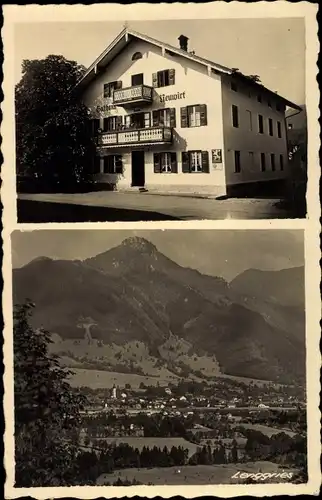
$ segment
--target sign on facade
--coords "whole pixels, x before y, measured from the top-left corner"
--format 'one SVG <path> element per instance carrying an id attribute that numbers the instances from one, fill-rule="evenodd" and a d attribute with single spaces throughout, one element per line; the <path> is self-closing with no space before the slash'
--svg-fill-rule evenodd
<path id="1" fill-rule="evenodd" d="M 213 149 L 212 152 L 212 162 L 213 164 L 222 163 L 222 150 L 220 149 Z"/>

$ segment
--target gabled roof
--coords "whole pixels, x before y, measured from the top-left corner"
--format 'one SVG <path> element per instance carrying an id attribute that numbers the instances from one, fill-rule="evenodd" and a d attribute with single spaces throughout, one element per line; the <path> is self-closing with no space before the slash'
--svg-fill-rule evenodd
<path id="1" fill-rule="evenodd" d="M 181 49 L 155 39 L 135 31 L 127 27 L 125 27 L 119 34 L 91 65 L 79 81 L 76 86 L 80 88 L 85 87 L 95 78 L 100 69 L 107 67 L 122 50 L 132 41 L 136 39 L 141 40 L 161 48 L 174 54 L 190 60 L 208 68 L 211 71 L 221 74 L 233 75 L 234 73 L 237 77 L 235 70 L 224 66 Z M 249 83 L 252 85 L 262 89 L 276 97 L 279 97 L 283 101 L 285 105 L 295 109 L 301 110 L 302 108 L 273 92 L 265 87 L 261 84 L 249 79 Z M 240 74 L 244 80 L 247 76 Z"/>

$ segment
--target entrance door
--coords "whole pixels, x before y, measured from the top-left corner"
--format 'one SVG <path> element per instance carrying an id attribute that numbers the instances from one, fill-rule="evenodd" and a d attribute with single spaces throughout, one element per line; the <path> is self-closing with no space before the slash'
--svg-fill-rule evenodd
<path id="1" fill-rule="evenodd" d="M 132 151 L 132 181 L 131 185 L 134 187 L 144 187 L 145 181 L 145 174 L 144 155 L 144 151 Z"/>

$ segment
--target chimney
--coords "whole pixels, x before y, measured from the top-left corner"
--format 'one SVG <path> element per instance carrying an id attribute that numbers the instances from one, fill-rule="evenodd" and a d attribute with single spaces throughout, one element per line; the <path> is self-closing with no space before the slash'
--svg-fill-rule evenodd
<path id="1" fill-rule="evenodd" d="M 184 35 L 180 35 L 178 38 L 181 50 L 188 51 L 188 42 L 189 38 Z"/>

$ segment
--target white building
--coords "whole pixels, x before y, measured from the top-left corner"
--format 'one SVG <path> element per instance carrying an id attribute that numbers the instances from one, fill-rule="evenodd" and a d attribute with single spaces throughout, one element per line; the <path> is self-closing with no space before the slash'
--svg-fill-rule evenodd
<path id="1" fill-rule="evenodd" d="M 90 109 L 93 127 L 92 131 L 98 142 L 97 155 L 93 163 L 93 174 L 98 184 L 120 189 L 146 189 L 150 191 L 159 191 L 214 194 L 219 195 L 233 194 L 237 190 L 244 192 L 273 184 L 281 183 L 288 175 L 288 162 L 285 117 L 286 107 L 302 109 L 257 83 L 253 78 L 247 77 L 234 70 L 202 58 L 188 51 L 188 39 L 182 34 L 179 38 L 180 46 L 174 47 L 125 28 L 102 54 L 94 61 L 78 84 L 81 99 Z"/>

